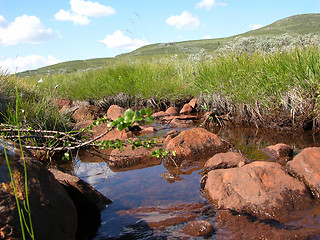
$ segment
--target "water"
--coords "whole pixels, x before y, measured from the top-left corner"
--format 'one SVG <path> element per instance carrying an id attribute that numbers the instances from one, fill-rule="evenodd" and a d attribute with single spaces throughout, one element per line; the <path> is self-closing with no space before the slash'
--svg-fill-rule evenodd
<path id="1" fill-rule="evenodd" d="M 217 226 L 214 221 L 216 210 L 213 205 L 202 196 L 200 189 L 201 169 L 207 159 L 200 159 L 198 165 L 184 169 L 178 171 L 175 179 L 166 180 L 163 176 L 174 169 L 167 169 L 161 164 L 150 167 L 121 172 L 113 172 L 102 159 L 87 156 L 81 158 L 75 162 L 74 173 L 87 182 L 113 201 L 110 205 L 101 212 L 101 225 L 96 234 L 95 240 L 108 239 L 207 239 L 203 237 L 190 237 L 181 230 L 188 222 L 195 220 L 206 220 L 217 228 L 210 239 L 229 239 L 234 233 Z M 237 129 L 220 130 L 217 134 L 222 138 L 234 144 L 234 148 L 240 151 L 249 158 L 255 160 L 266 160 L 270 158 L 260 150 L 264 147 L 281 142 L 291 145 L 296 153 L 306 147 L 320 145 L 319 137 L 313 137 L 310 133 L 306 133 L 297 135 L 266 132 L 255 129 Z M 320 228 L 319 202 L 315 202 L 315 209 L 308 212 L 308 224 Z M 161 130 L 162 134 L 173 129 L 165 128 Z M 298 220 L 290 222 L 294 223 L 305 224 Z"/>

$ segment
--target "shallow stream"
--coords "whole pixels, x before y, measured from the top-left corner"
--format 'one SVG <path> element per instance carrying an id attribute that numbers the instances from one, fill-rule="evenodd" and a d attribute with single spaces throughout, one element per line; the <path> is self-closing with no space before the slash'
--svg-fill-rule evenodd
<path id="1" fill-rule="evenodd" d="M 215 222 L 216 209 L 200 192 L 201 169 L 207 159 L 200 159 L 199 164 L 192 167 L 188 166 L 179 170 L 173 179 L 165 177 L 168 171 L 163 164 L 121 172 L 113 172 L 104 160 L 100 158 L 80 155 L 79 159 L 74 162 L 73 171 L 76 175 L 89 183 L 103 194 L 114 201 L 101 212 L 101 225 L 96 233 L 95 240 L 108 239 L 223 239 L 232 239 L 237 230 L 232 230 L 218 226 Z M 263 153 L 261 149 L 280 142 L 285 143 L 293 147 L 296 154 L 305 147 L 320 146 L 320 136 L 314 137 L 311 133 L 295 134 L 282 134 L 262 131 L 255 129 L 236 128 L 234 129 L 223 129 L 215 133 L 221 138 L 233 144 L 235 149 L 239 150 L 248 158 L 254 160 L 268 160 L 269 156 Z M 191 237 L 181 230 L 187 223 L 195 220 L 206 220 L 214 226 L 215 230 L 210 237 Z M 320 228 L 320 211 L 319 202 L 315 201 L 314 206 L 308 213 L 303 213 L 304 217 L 296 220 L 297 226 L 305 226 L 313 228 Z M 173 129 L 157 125 L 158 128 L 163 128 L 156 135 L 161 135 Z"/>

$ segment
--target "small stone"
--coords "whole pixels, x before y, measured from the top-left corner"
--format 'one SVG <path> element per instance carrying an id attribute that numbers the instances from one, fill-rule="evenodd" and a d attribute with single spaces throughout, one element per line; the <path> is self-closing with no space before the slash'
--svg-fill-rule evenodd
<path id="1" fill-rule="evenodd" d="M 184 227 L 182 229 L 184 232 L 191 236 L 197 237 L 202 236 L 210 236 L 214 230 L 214 229 L 211 224 L 207 221 L 202 220 L 200 221 L 193 221 L 189 223 Z"/>

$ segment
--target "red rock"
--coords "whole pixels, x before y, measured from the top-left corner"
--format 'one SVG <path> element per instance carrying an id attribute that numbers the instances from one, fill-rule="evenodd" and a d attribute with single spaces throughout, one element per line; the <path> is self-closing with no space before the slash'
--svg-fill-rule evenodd
<path id="1" fill-rule="evenodd" d="M 64 185 L 74 202 L 82 205 L 87 208 L 86 210 L 94 211 L 103 209 L 109 204 L 113 202 L 108 198 L 103 195 L 87 183 L 81 179 L 76 176 L 62 172 L 58 170 L 54 169 L 48 169 L 62 185 Z"/>
<path id="2" fill-rule="evenodd" d="M 147 127 L 141 126 L 142 129 L 141 130 L 139 133 L 142 134 L 152 134 L 156 132 L 156 129 L 155 128 L 151 126 L 152 127 Z"/>
<path id="3" fill-rule="evenodd" d="M 171 115 L 178 114 L 178 112 L 176 108 L 174 107 L 170 107 L 164 112 Z"/>
<path id="4" fill-rule="evenodd" d="M 235 152 L 228 152 L 226 153 L 219 153 L 215 155 L 207 161 L 204 167 L 204 172 L 208 172 L 215 169 L 223 169 L 232 168 L 245 165 L 246 164 L 250 161 L 239 153 Z"/>
<path id="5" fill-rule="evenodd" d="M 63 239 L 70 240 L 75 239 L 78 221 L 76 207 L 65 189 L 54 177 L 52 173 L 48 171 L 46 167 L 38 161 L 33 158 L 26 157 L 26 164 L 28 177 L 27 181 L 28 187 L 28 196 L 30 204 L 31 213 L 33 228 L 35 235 L 35 239 Z M 0 235 L 5 239 L 21 239 L 21 228 L 17 209 L 16 202 L 12 188 L 11 182 L 6 183 L 2 182 L 0 188 Z M 23 202 L 25 197 L 24 161 L 21 159 L 15 161 L 11 166 L 13 170 L 13 175 L 19 200 L 21 204 L 20 208 L 24 210 Z M 29 216 L 25 212 L 25 218 Z"/>
<path id="6" fill-rule="evenodd" d="M 186 103 L 180 111 L 180 114 L 188 114 L 192 112 L 193 110 L 192 106 L 191 105 L 187 103 L 187 105 Z"/>
<path id="7" fill-rule="evenodd" d="M 148 227 L 155 230 L 164 229 L 167 227 L 177 225 L 194 219 L 202 215 L 204 211 L 208 210 L 206 206 L 202 203 L 197 202 L 193 203 L 183 204 L 169 206 L 167 207 L 162 206 L 162 207 L 157 206 L 151 207 L 142 207 L 134 208 L 126 210 L 121 210 L 116 213 L 121 216 L 125 216 L 127 215 L 131 217 L 133 216 L 139 219 L 141 219 L 145 222 Z"/>
<path id="8" fill-rule="evenodd" d="M 270 156 L 274 158 L 287 158 L 292 157 L 293 153 L 293 149 L 289 146 L 285 144 L 281 143 L 278 143 L 278 144 L 270 146 L 266 147 L 268 148 L 263 149 L 263 153 L 264 152 Z"/>
<path id="9" fill-rule="evenodd" d="M 98 118 L 100 115 L 100 108 L 96 106 L 89 105 L 87 106 L 81 106 L 75 111 L 73 115 L 73 119 L 77 122 L 89 120 L 93 120 Z"/>
<path id="10" fill-rule="evenodd" d="M 161 159 L 159 159 L 151 155 L 151 151 L 156 150 L 156 148 L 151 149 L 139 148 L 132 150 L 131 146 L 126 146 L 123 150 L 115 149 L 110 153 L 111 156 L 109 161 L 108 164 L 113 171 L 123 171 L 137 169 L 144 168 L 161 164 Z"/>
<path id="11" fill-rule="evenodd" d="M 227 143 L 221 140 L 214 134 L 208 131 L 203 128 L 194 128 L 180 132 L 180 134 L 176 136 L 168 136 L 166 140 L 165 139 L 166 144 L 166 148 L 171 151 L 175 151 L 176 155 L 175 159 L 182 159 L 184 160 L 189 159 L 193 159 L 199 157 L 211 156 L 217 153 L 224 152 L 229 147 Z"/>
<path id="12" fill-rule="evenodd" d="M 170 123 L 170 125 L 177 127 L 187 128 L 192 126 L 195 123 L 191 120 L 182 120 L 178 118 L 174 118 Z"/>
<path id="13" fill-rule="evenodd" d="M 284 240 L 294 239 L 301 240 L 319 239 L 320 230 L 319 227 L 310 225 L 306 227 L 302 227 L 300 224 L 295 225 L 291 223 L 289 224 L 266 222 L 268 221 L 262 221 L 239 213 L 237 214 L 228 210 L 219 210 L 215 217 L 215 225 L 217 230 L 215 234 L 216 239 L 240 240 L 255 239 Z M 305 222 L 311 222 L 315 220 L 310 219 L 306 219 Z M 293 222 L 297 222 L 297 216 L 293 215 L 296 220 Z"/>
<path id="14" fill-rule="evenodd" d="M 129 137 L 128 134 L 130 132 L 126 132 L 126 130 L 118 131 L 117 129 L 113 129 L 108 133 L 98 140 L 98 141 L 107 140 L 117 140 L 115 139 L 121 140 L 125 140 Z M 93 126 L 92 132 L 93 132 L 92 138 L 94 138 L 102 134 L 110 128 L 107 125 L 107 123 L 103 124 Z"/>
<path id="15" fill-rule="evenodd" d="M 287 165 L 289 172 L 296 176 L 300 179 L 304 181 L 311 190 L 313 194 L 319 198 L 320 198 L 320 148 L 318 147 L 309 147 L 311 148 L 306 148 L 293 158 L 293 160 L 288 162 Z"/>
<path id="16" fill-rule="evenodd" d="M 190 100 L 189 105 L 193 108 L 197 107 L 196 106 L 197 100 L 196 98 L 192 98 L 194 99 Z"/>
<path id="17" fill-rule="evenodd" d="M 285 172 L 279 163 L 271 162 L 267 162 L 257 161 L 238 168 L 211 170 L 201 181 L 201 186 L 208 194 L 218 209 L 227 209 L 234 210 L 238 212 L 244 212 L 264 218 L 269 218 L 281 221 L 281 219 L 291 214 L 296 210 L 303 210 L 309 208 L 312 202 L 311 197 L 305 185 Z"/>
<path id="18" fill-rule="evenodd" d="M 160 112 L 157 112 L 151 115 L 155 118 L 158 118 L 166 116 L 170 115 L 169 114 L 163 111 L 158 111 Z"/>
<path id="19" fill-rule="evenodd" d="M 119 117 L 124 115 L 125 109 L 119 106 L 115 105 L 111 105 L 108 110 L 107 113 L 107 118 L 113 121 L 114 120 L 115 120 Z"/>
<path id="20" fill-rule="evenodd" d="M 201 220 L 197 221 L 194 221 L 190 222 L 184 227 L 181 229 L 189 235 L 196 237 L 203 236 L 210 236 L 212 233 L 214 229 L 211 224 L 207 221 Z"/>
<path id="21" fill-rule="evenodd" d="M 62 108 L 66 106 L 70 107 L 72 105 L 72 101 L 70 100 L 56 99 L 54 102 L 54 104 L 60 108 Z"/>

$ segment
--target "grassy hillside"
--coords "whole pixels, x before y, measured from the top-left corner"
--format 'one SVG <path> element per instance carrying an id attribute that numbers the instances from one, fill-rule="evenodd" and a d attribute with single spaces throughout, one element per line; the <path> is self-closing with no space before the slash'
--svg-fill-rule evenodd
<path id="1" fill-rule="evenodd" d="M 43 75 L 61 73 L 67 73 L 84 70 L 100 68 L 128 58 L 128 57 L 143 58 L 152 56 L 154 58 L 158 57 L 160 58 L 169 55 L 186 55 L 198 53 L 202 51 L 209 53 L 211 53 L 238 37 L 242 36 L 246 37 L 251 36 L 275 36 L 284 34 L 288 34 L 293 36 L 314 33 L 320 33 L 320 14 L 302 14 L 282 19 L 260 29 L 251 31 L 231 37 L 215 39 L 178 42 L 172 43 L 162 43 L 147 45 L 129 53 L 123 54 L 113 58 L 103 58 L 84 60 L 80 60 L 61 63 L 36 70 L 28 71 L 17 74 L 22 77 L 36 75 Z"/>

